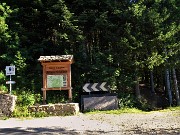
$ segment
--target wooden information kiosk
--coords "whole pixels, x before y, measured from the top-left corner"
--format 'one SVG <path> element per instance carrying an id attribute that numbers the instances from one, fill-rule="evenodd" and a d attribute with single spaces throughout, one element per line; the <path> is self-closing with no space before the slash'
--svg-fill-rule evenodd
<path id="1" fill-rule="evenodd" d="M 42 87 L 43 95 L 43 102 L 46 103 L 46 91 L 49 90 L 68 90 L 68 97 L 71 102 L 72 98 L 72 94 L 71 79 L 71 65 L 73 62 L 73 55 L 58 55 L 54 56 L 39 56 L 41 57 L 37 60 L 40 61 L 42 66 L 43 66 L 43 89 Z"/>

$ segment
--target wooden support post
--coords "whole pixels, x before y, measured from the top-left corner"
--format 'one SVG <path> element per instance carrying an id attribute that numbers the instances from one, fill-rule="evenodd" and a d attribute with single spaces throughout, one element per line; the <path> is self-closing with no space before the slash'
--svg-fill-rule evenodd
<path id="1" fill-rule="evenodd" d="M 69 93 L 69 102 L 72 102 L 72 93 L 71 80 L 71 65 L 69 65 L 68 70 L 68 74 L 69 72 L 68 76 L 69 88 L 70 86 Z"/>
<path id="2" fill-rule="evenodd" d="M 47 88 L 47 80 L 46 69 L 46 65 L 43 65 L 43 90 L 42 88 L 43 92 L 43 104 L 46 104 L 46 89 L 44 88 Z"/>
<path id="3" fill-rule="evenodd" d="M 46 104 L 46 90 L 43 90 L 43 104 Z"/>
<path id="4" fill-rule="evenodd" d="M 72 89 L 73 88 L 69 89 L 68 94 L 69 102 L 72 102 Z"/>

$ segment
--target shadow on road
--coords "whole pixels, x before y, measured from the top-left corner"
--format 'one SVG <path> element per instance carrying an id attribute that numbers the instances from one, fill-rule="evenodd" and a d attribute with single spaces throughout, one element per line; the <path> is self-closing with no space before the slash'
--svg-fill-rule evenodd
<path id="1" fill-rule="evenodd" d="M 72 130 L 68 130 L 64 128 L 55 127 L 47 128 L 49 127 L 45 128 L 28 128 L 16 127 L 14 128 L 4 128 L 0 129 L 0 135 L 23 135 L 27 134 L 29 135 L 46 134 L 50 135 L 57 134 L 55 135 L 60 134 L 60 135 L 62 134 L 67 135 L 65 134 L 71 135 L 88 134 L 88 135 L 101 134 L 106 134 L 110 135 L 113 134 L 117 134 L 118 131 L 107 131 L 109 132 L 101 131 L 93 131 L 89 130 L 83 131 Z"/>
<path id="2" fill-rule="evenodd" d="M 180 135 L 180 128 L 170 128 L 172 129 L 168 128 L 170 129 L 163 128 L 149 129 L 143 129 L 139 127 L 135 128 L 132 129 L 127 131 L 128 134 L 130 132 L 138 135 L 140 134 L 145 135 Z"/>
<path id="3" fill-rule="evenodd" d="M 56 127 L 46 128 L 27 128 L 18 127 L 14 128 L 4 128 L 0 129 L 0 135 L 34 135 L 41 134 L 56 135 L 60 134 L 59 135 L 78 135 L 82 134 L 89 135 L 95 135 L 100 134 L 105 135 L 103 134 L 110 135 L 114 135 L 131 134 L 136 134 L 141 135 L 139 134 L 145 135 L 143 134 L 150 135 L 164 134 L 179 135 L 180 131 L 180 128 L 172 129 L 173 130 L 167 129 L 151 129 L 147 130 L 139 128 L 134 128 L 130 130 L 108 131 L 109 132 L 101 131 L 94 131 L 88 130 L 82 131 L 74 130 L 70 130 L 63 128 Z"/>

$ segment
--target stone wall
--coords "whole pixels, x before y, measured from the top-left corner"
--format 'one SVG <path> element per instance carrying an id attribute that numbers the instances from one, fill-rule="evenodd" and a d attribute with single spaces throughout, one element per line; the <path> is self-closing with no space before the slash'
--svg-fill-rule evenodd
<path id="1" fill-rule="evenodd" d="M 29 111 L 32 112 L 36 113 L 39 112 L 44 112 L 50 115 L 57 116 L 71 115 L 75 115 L 79 113 L 79 104 L 77 103 L 60 103 L 58 104 L 53 104 L 45 105 L 31 106 L 29 107 Z"/>
<path id="2" fill-rule="evenodd" d="M 13 95 L 5 94 L 0 94 L 0 115 L 1 113 L 6 116 L 11 116 L 11 115 L 15 108 L 15 104 L 17 99 L 17 96 Z"/>

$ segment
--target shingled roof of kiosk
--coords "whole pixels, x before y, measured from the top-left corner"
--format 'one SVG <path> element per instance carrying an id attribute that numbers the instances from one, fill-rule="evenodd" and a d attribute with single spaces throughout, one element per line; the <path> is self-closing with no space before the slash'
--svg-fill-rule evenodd
<path id="1" fill-rule="evenodd" d="M 68 61 L 73 62 L 73 55 L 58 55 L 54 56 L 39 56 L 41 57 L 37 60 L 41 62 L 45 62 L 54 61 L 55 63 L 55 61 L 59 62 L 57 61 L 62 62 L 64 62 Z"/>

